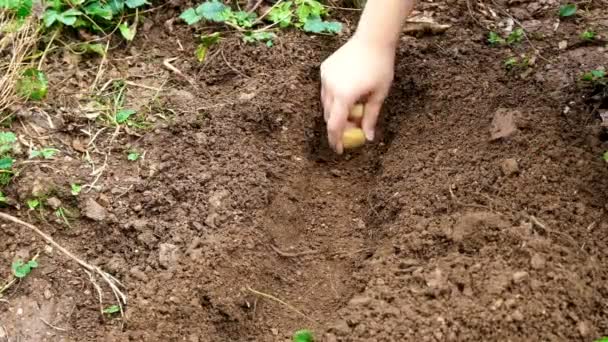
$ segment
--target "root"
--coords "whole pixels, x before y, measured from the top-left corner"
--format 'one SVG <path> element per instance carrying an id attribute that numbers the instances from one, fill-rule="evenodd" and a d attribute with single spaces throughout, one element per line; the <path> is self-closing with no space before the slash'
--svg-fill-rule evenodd
<path id="1" fill-rule="evenodd" d="M 275 297 L 269 294 L 264 293 L 253 289 L 248 286 L 247 285 L 246 289 L 251 292 L 255 294 L 266 298 L 281 304 L 285 306 L 291 310 L 295 312 L 301 316 L 314 323 L 316 323 L 316 321 L 311 318 L 300 311 L 291 305 L 278 298 Z"/>
<path id="2" fill-rule="evenodd" d="M 272 244 L 270 244 L 271 249 L 272 249 L 278 254 L 284 257 L 291 257 L 291 258 L 304 256 L 306 255 L 310 255 L 319 253 L 320 252 L 316 250 L 312 250 L 297 252 L 293 253 L 285 252 L 279 249 L 279 248 Z"/>
<path id="3" fill-rule="evenodd" d="M 127 296 L 120 290 L 125 286 L 112 276 L 99 268 L 88 263 L 79 258 L 53 240 L 52 238 L 33 225 L 23 221 L 11 215 L 4 213 L 0 213 L 0 218 L 17 224 L 30 229 L 56 248 L 65 255 L 73 260 L 86 270 L 90 272 L 98 275 L 107 283 L 115 297 L 120 308 L 121 314 L 124 317 L 123 305 L 127 305 Z M 100 295 L 100 301 L 101 299 L 101 291 L 99 291 Z"/>

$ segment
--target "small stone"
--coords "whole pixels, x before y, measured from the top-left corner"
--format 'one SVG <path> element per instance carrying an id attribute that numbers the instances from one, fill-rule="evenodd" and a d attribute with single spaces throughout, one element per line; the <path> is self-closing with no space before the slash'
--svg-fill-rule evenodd
<path id="1" fill-rule="evenodd" d="M 45 299 L 50 300 L 53 296 L 53 294 L 49 288 L 46 288 L 43 293 Z"/>
<path id="2" fill-rule="evenodd" d="M 362 296 L 358 296 L 353 298 L 349 301 L 350 306 L 351 305 L 356 306 L 364 306 L 369 304 L 370 303 L 372 299 L 369 297 Z"/>
<path id="3" fill-rule="evenodd" d="M 130 274 L 135 278 L 143 282 L 148 282 L 149 279 L 147 275 L 141 270 L 137 267 L 134 267 L 130 269 Z"/>
<path id="4" fill-rule="evenodd" d="M 515 123 L 515 117 L 518 112 L 515 112 L 511 110 L 501 108 L 496 111 L 493 119 L 490 130 L 491 140 L 494 140 L 510 138 L 518 132 L 518 129 Z"/>
<path id="5" fill-rule="evenodd" d="M 93 220 L 98 221 L 103 221 L 107 217 L 107 213 L 106 209 L 99 204 L 93 199 L 92 198 L 88 198 L 85 203 L 85 208 L 84 212 L 85 216 Z"/>
<path id="6" fill-rule="evenodd" d="M 5 339 L 7 339 L 7 333 L 1 325 L 0 327 L 0 338 Z"/>
<path id="7" fill-rule="evenodd" d="M 589 322 L 585 321 L 581 321 L 577 323 L 577 328 L 579 332 L 582 337 L 589 337 L 591 328 L 590 330 Z"/>
<path id="8" fill-rule="evenodd" d="M 502 306 L 503 302 L 503 300 L 499 298 L 494 302 L 490 308 L 493 312 L 494 311 L 498 309 Z"/>
<path id="9" fill-rule="evenodd" d="M 58 198 L 54 197 L 51 197 L 47 199 L 47 203 L 52 209 L 57 210 L 60 206 L 61 208 L 62 203 Z"/>
<path id="10" fill-rule="evenodd" d="M 157 238 L 151 231 L 146 231 L 138 235 L 137 239 L 149 247 L 155 245 L 158 239 Z"/>
<path id="11" fill-rule="evenodd" d="M 276 328 L 271 328 L 271 332 L 274 336 L 278 336 L 279 332 L 280 331 Z"/>
<path id="12" fill-rule="evenodd" d="M 558 45 L 559 50 L 565 50 L 567 48 L 568 44 L 569 43 L 565 40 L 563 40 L 559 42 Z"/>
<path id="13" fill-rule="evenodd" d="M 515 310 L 512 315 L 513 320 L 519 322 L 524 320 L 524 316 L 522 312 L 518 310 Z"/>
<path id="14" fill-rule="evenodd" d="M 337 337 L 333 334 L 328 333 L 325 337 L 326 337 L 325 340 L 327 342 L 337 342 Z"/>
<path id="15" fill-rule="evenodd" d="M 519 168 L 518 163 L 515 159 L 511 158 L 509 158 L 502 161 L 501 165 L 501 169 L 503 174 L 508 177 L 513 175 L 519 173 Z"/>
<path id="16" fill-rule="evenodd" d="M 516 284 L 518 284 L 528 279 L 529 277 L 529 276 L 528 272 L 522 271 L 518 271 L 513 274 L 513 282 Z"/>
<path id="17" fill-rule="evenodd" d="M 166 243 L 162 243 L 159 247 L 159 261 L 160 265 L 168 269 L 173 267 L 177 263 L 178 257 L 178 247 L 172 244 Z"/>
<path id="18" fill-rule="evenodd" d="M 209 211 L 213 213 L 214 212 L 215 212 L 221 208 L 223 203 L 222 201 L 227 197 L 228 197 L 229 193 L 227 190 L 221 190 L 214 192 L 210 197 L 208 202 L 209 204 Z"/>
<path id="19" fill-rule="evenodd" d="M 139 231 L 142 231 L 147 227 L 148 221 L 144 219 L 137 219 L 131 222 L 131 226 L 135 229 Z"/>
<path id="20" fill-rule="evenodd" d="M 343 336 L 348 335 L 351 331 L 351 330 L 347 323 L 343 320 L 339 320 L 338 322 L 331 327 L 331 331 L 338 335 L 339 336 Z"/>
<path id="21" fill-rule="evenodd" d="M 530 261 L 531 267 L 534 269 L 540 269 L 544 268 L 546 262 L 544 257 L 541 255 L 537 253 L 533 255 Z"/>

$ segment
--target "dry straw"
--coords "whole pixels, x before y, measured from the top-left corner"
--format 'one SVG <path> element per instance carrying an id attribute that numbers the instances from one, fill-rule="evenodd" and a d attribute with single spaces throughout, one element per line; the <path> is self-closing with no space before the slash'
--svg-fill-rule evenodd
<path id="1" fill-rule="evenodd" d="M 4 120 L 4 113 L 7 108 L 20 100 L 16 88 L 16 83 L 23 68 L 26 57 L 31 53 L 38 39 L 38 24 L 36 19 L 31 17 L 19 20 L 11 13 L 5 10 L 0 10 L 0 116 L 0 121 Z"/>

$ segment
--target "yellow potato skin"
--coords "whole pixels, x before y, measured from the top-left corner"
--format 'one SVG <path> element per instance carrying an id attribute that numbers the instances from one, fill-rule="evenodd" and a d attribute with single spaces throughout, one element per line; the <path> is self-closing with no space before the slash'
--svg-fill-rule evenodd
<path id="1" fill-rule="evenodd" d="M 364 112 L 364 108 L 363 104 L 355 104 L 351 110 L 349 117 L 350 119 L 354 121 L 358 121 L 362 119 Z"/>
<path id="2" fill-rule="evenodd" d="M 343 134 L 342 141 L 344 149 L 353 149 L 364 145 L 366 141 L 365 135 L 362 129 L 358 128 L 347 128 Z"/>

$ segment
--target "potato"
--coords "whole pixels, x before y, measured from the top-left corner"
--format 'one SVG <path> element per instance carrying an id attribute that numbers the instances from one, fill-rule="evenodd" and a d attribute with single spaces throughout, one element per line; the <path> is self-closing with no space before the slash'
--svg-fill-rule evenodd
<path id="1" fill-rule="evenodd" d="M 355 104 L 351 110 L 349 117 L 350 120 L 359 122 L 362 118 L 364 114 L 364 108 L 363 104 Z"/>
<path id="2" fill-rule="evenodd" d="M 365 135 L 362 129 L 355 127 L 351 128 L 347 128 L 343 134 L 342 141 L 344 149 L 353 149 L 364 145 L 366 141 Z"/>

